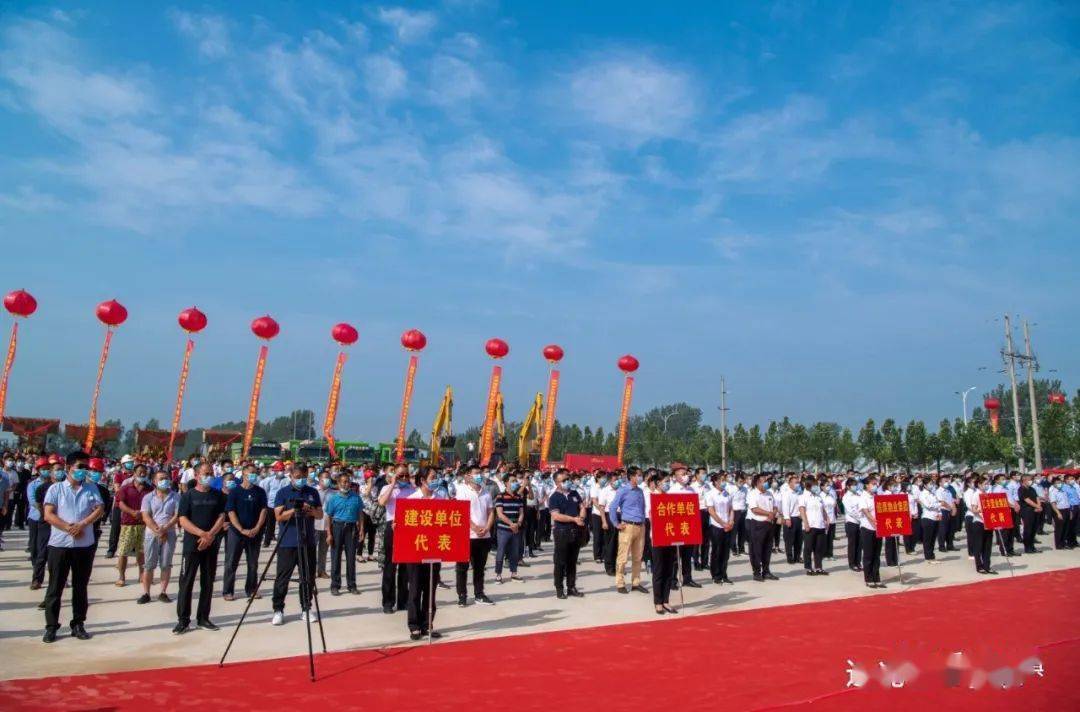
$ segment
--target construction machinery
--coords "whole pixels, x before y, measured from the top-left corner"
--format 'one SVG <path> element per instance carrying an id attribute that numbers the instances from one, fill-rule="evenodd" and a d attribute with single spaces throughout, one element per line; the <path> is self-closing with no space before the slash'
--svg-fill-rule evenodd
<path id="1" fill-rule="evenodd" d="M 453 399 L 452 388 L 448 384 L 434 422 L 430 444 L 430 451 L 429 464 L 436 467 L 441 466 L 440 456 L 442 448 L 452 451 L 456 443 L 456 439 L 453 434 L 452 423 Z"/>
<path id="2" fill-rule="evenodd" d="M 542 439 L 543 417 L 543 394 L 538 392 L 521 426 L 518 438 L 518 462 L 521 467 L 528 468 L 534 462 L 539 463 L 539 446 Z"/>

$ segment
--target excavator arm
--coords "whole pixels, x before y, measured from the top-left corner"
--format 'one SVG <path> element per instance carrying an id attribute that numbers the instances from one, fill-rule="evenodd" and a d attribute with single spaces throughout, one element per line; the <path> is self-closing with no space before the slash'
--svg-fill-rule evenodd
<path id="1" fill-rule="evenodd" d="M 540 439 L 542 434 L 543 394 L 537 393 L 531 407 L 522 424 L 518 440 L 518 460 L 520 465 L 527 468 L 529 464 L 529 455 L 534 444 Z"/>
<path id="2" fill-rule="evenodd" d="M 453 446 L 452 412 L 453 408 L 453 399 L 452 388 L 448 385 L 435 419 L 432 432 L 430 451 L 430 464 L 436 467 L 440 465 L 440 452 L 444 439 L 449 447 Z"/>

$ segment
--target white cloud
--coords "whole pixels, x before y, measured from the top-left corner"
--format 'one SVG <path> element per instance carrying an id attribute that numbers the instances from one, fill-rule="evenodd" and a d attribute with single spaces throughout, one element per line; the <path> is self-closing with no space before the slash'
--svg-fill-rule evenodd
<path id="1" fill-rule="evenodd" d="M 227 22 L 223 17 L 215 15 L 197 14 L 174 10 L 169 13 L 171 18 L 179 32 L 194 43 L 200 55 L 208 59 L 218 59 L 227 55 L 230 48 Z"/>
<path id="2" fill-rule="evenodd" d="M 379 7 L 376 13 L 377 18 L 382 22 L 393 29 L 398 40 L 406 45 L 418 42 L 427 37 L 434 28 L 438 20 L 434 13 L 426 11 L 412 11 L 399 7 Z"/>
<path id="3" fill-rule="evenodd" d="M 696 115 L 697 91 L 689 75 L 678 69 L 670 67 L 644 56 L 622 54 L 595 59 L 573 72 L 566 81 L 571 106 L 583 118 L 602 127 L 619 130 L 640 140 L 680 136 Z"/>
<path id="4" fill-rule="evenodd" d="M 374 55 L 365 58 L 362 63 L 366 86 L 372 94 L 384 100 L 391 100 L 405 95 L 408 78 L 406 70 L 396 59 L 385 55 Z"/>
<path id="5" fill-rule="evenodd" d="M 452 105 L 471 100 L 485 94 L 485 86 L 478 73 L 471 64 L 461 59 L 447 55 L 438 55 L 432 59 L 430 82 L 430 89 L 433 102 L 438 104 Z"/>

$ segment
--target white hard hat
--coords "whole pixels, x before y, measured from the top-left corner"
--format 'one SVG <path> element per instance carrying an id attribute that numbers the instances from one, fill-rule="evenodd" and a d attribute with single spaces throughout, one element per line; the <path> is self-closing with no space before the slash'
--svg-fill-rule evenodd
<path id="1" fill-rule="evenodd" d="M 133 456 L 129 454 L 124 454 L 120 460 L 121 464 L 131 462 L 135 461 L 134 460 Z"/>

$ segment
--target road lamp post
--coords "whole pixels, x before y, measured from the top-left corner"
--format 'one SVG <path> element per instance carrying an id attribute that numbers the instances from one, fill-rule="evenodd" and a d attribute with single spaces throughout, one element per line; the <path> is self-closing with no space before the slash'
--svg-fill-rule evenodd
<path id="1" fill-rule="evenodd" d="M 962 402 L 962 410 L 963 422 L 966 427 L 968 424 L 968 413 L 966 405 L 966 400 L 969 393 L 977 387 L 973 386 L 961 391 L 956 391 L 955 393 L 961 396 Z"/>

